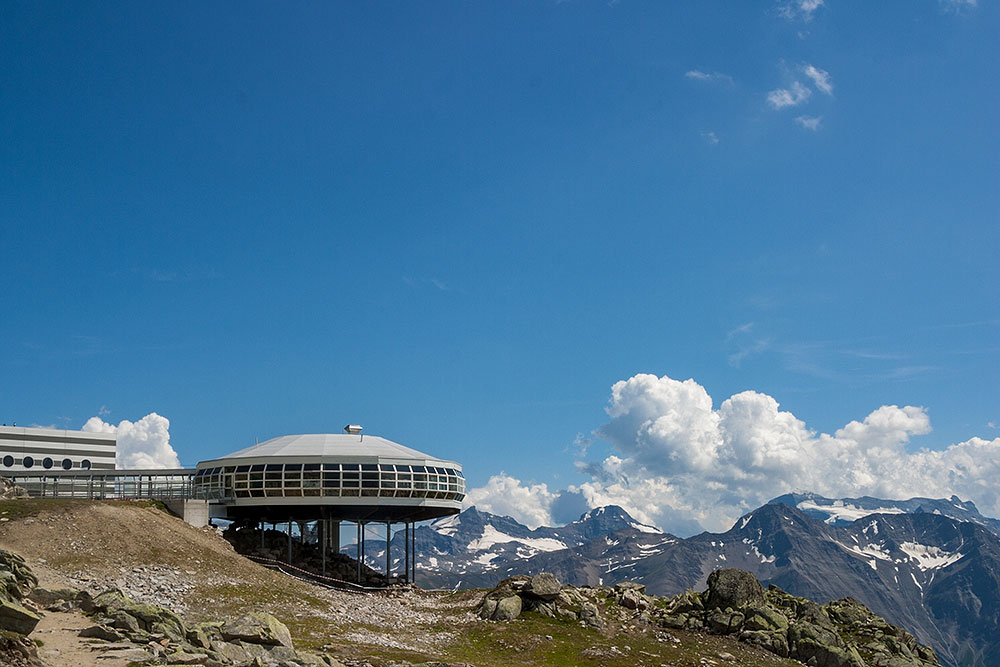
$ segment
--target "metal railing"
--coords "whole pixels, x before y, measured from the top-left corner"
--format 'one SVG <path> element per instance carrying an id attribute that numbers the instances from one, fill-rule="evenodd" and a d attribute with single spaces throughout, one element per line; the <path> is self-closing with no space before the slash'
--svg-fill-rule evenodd
<path id="1" fill-rule="evenodd" d="M 111 499 L 119 500 L 134 499 L 152 499 L 157 500 L 198 498 L 193 483 L 194 469 L 163 469 L 159 470 L 126 470 L 78 471 L 12 471 L 2 475 L 24 489 L 31 497 L 46 498 Z"/>

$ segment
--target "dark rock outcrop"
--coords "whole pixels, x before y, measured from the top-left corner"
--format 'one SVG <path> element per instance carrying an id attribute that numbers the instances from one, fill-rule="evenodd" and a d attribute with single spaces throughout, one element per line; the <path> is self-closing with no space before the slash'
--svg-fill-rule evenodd
<path id="1" fill-rule="evenodd" d="M 933 667 L 939 665 L 936 653 L 901 628 L 890 624 L 854 599 L 846 598 L 821 605 L 811 600 L 791 595 L 772 585 L 765 589 L 751 573 L 737 569 L 720 569 L 708 576 L 708 589 L 701 593 L 690 591 L 668 598 L 645 595 L 645 586 L 632 582 L 620 582 L 614 586 L 580 587 L 561 586 L 556 597 L 549 601 L 542 600 L 533 594 L 535 578 L 519 575 L 505 579 L 483 597 L 478 610 L 481 619 L 496 621 L 514 620 L 525 610 L 571 619 L 599 630 L 606 630 L 609 622 L 638 623 L 662 629 L 675 629 L 722 635 L 816 667 Z"/>
<path id="2" fill-rule="evenodd" d="M 714 571 L 709 575 L 707 582 L 708 587 L 705 606 L 709 609 L 722 609 L 729 608 L 740 609 L 764 602 L 764 590 L 757 578 L 743 570 L 732 568 L 727 568 Z"/>
<path id="3" fill-rule="evenodd" d="M 708 578 L 708 589 L 703 593 L 688 592 L 669 598 L 653 620 L 663 626 L 735 636 L 741 641 L 759 646 L 783 657 L 790 657 L 818 667 L 922 667 L 940 664 L 933 650 L 918 643 L 914 637 L 901 628 L 891 625 L 854 599 L 846 598 L 821 605 L 807 599 L 793 596 L 772 585 L 765 590 L 751 573 L 733 569 L 714 571 Z"/>
<path id="4" fill-rule="evenodd" d="M 0 550 L 0 630 L 23 636 L 30 634 L 41 619 L 37 614 L 23 605 L 23 600 L 37 583 L 37 579 L 20 556 L 11 552 Z"/>

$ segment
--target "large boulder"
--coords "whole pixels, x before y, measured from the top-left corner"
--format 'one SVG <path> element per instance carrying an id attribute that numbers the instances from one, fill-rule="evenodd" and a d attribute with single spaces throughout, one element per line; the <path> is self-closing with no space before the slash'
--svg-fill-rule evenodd
<path id="1" fill-rule="evenodd" d="M 707 609 L 739 609 L 750 606 L 761 605 L 765 600 L 764 589 L 754 575 L 746 571 L 734 568 L 727 568 L 713 571 L 707 579 L 708 589 L 706 593 L 705 602 Z"/>
<path id="2" fill-rule="evenodd" d="M 498 621 L 509 621 L 515 619 L 520 615 L 522 608 L 522 601 L 520 596 L 514 595 L 502 599 L 497 602 L 496 608 L 491 619 Z"/>
<path id="3" fill-rule="evenodd" d="M 619 582 L 614 585 L 614 590 L 616 594 L 621 595 L 628 591 L 634 591 L 640 594 L 645 594 L 646 586 L 637 582 L 626 581 L 628 582 Z"/>
<path id="4" fill-rule="evenodd" d="M 768 607 L 759 607 L 746 610 L 745 620 L 743 628 L 750 631 L 776 631 L 785 632 L 788 627 L 788 619 L 776 610 Z"/>
<path id="5" fill-rule="evenodd" d="M 523 591 L 543 600 L 554 600 L 559 596 L 562 586 L 553 573 L 544 572 L 539 574 L 532 576 L 529 582 L 524 586 Z"/>
<path id="6" fill-rule="evenodd" d="M 39 616 L 33 612 L 27 609 L 17 602 L 13 601 L 0 600 L 0 630 L 8 631 L 22 635 L 26 635 L 32 632 L 40 620 Z"/>
<path id="7" fill-rule="evenodd" d="M 579 615 L 580 620 L 586 625 L 597 629 L 601 629 L 605 626 L 601 617 L 597 606 L 592 601 L 587 601 L 582 604 Z"/>
<path id="8" fill-rule="evenodd" d="M 104 591 L 96 596 L 93 600 L 93 607 L 95 611 L 109 614 L 119 609 L 132 605 L 133 603 L 121 590 L 114 589 Z"/>
<path id="9" fill-rule="evenodd" d="M 276 618 L 269 613 L 257 611 L 247 614 L 223 624 L 221 630 L 222 637 L 228 642 L 239 640 L 253 644 L 292 647 L 292 642 L 288 628 Z"/>

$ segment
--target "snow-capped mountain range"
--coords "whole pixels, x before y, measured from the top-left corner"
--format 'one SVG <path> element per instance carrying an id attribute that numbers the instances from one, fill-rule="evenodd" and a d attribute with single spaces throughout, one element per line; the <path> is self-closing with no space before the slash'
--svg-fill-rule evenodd
<path id="1" fill-rule="evenodd" d="M 458 515 L 441 519 L 417 529 L 415 538 L 418 557 L 418 576 L 425 586 L 444 588 L 491 586 L 500 578 L 519 568 L 521 564 L 541 554 L 570 551 L 619 533 L 645 536 L 651 543 L 665 538 L 658 528 L 638 522 L 616 505 L 591 510 L 572 523 L 559 527 L 542 527 L 531 530 L 510 517 L 493 515 L 471 508 Z"/>
<path id="2" fill-rule="evenodd" d="M 576 585 L 607 585 L 627 580 L 643 582 L 650 593 L 666 595 L 704 587 L 708 573 L 723 566 L 750 570 L 765 584 L 773 583 L 793 594 L 822 601 L 851 596 L 936 648 L 944 665 L 995 665 L 1000 651 L 1000 538 L 995 531 L 1000 522 L 981 515 L 973 504 L 958 499 L 890 501 L 872 498 L 827 499 L 812 493 L 784 495 L 740 518 L 728 532 L 718 534 L 706 533 L 681 539 L 635 520 L 618 506 L 598 507 L 567 526 L 529 529 L 513 519 L 471 509 L 417 528 L 415 537 L 418 560 L 417 581 L 422 587 L 451 589 L 492 586 L 509 574 L 550 571 L 565 583 Z M 384 561 L 384 542 L 368 541 L 367 556 L 375 566 Z M 398 536 L 392 552 L 403 553 L 402 537 Z"/>
<path id="3" fill-rule="evenodd" d="M 972 501 L 963 502 L 956 496 L 946 499 L 913 498 L 908 500 L 885 500 L 867 496 L 856 498 L 830 499 L 816 494 L 805 492 L 795 492 L 774 498 L 770 503 L 780 503 L 796 507 L 808 515 L 835 526 L 846 526 L 861 518 L 873 514 L 908 514 L 927 513 L 944 515 L 960 521 L 969 521 L 981 525 L 1000 536 L 1000 520 L 983 516 Z"/>

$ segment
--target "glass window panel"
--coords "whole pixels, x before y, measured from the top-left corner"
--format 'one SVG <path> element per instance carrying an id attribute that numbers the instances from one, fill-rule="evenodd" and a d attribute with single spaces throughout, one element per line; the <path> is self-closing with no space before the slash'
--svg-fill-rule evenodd
<path id="1" fill-rule="evenodd" d="M 355 471 L 359 470 L 359 468 L 358 464 L 342 464 L 342 470 L 346 470 Z"/>
<path id="2" fill-rule="evenodd" d="M 340 464 L 325 463 L 323 466 L 323 471 L 340 471 Z"/>
<path id="3" fill-rule="evenodd" d="M 314 464 L 304 464 L 303 469 L 305 471 L 315 471 L 320 470 L 320 464 L 316 463 Z"/>
<path id="4" fill-rule="evenodd" d="M 378 465 L 374 464 L 362 464 L 361 466 L 361 470 L 366 471 L 378 471 Z"/>

